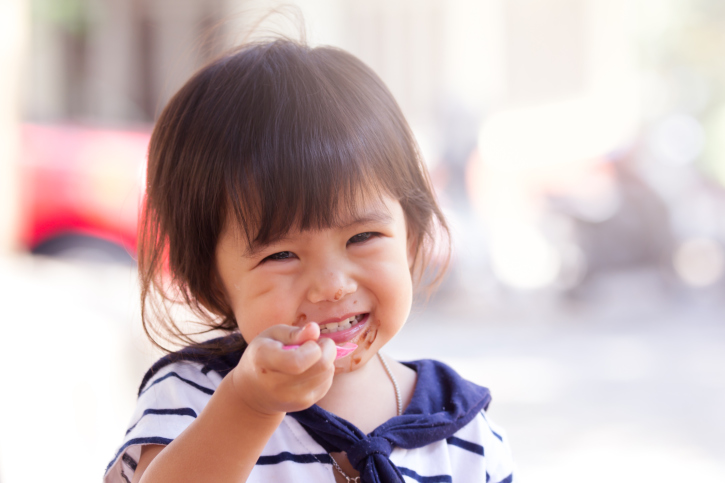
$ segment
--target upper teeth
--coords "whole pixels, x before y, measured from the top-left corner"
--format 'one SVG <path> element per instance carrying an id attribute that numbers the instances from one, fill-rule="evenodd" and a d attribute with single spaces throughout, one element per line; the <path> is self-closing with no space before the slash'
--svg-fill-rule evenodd
<path id="1" fill-rule="evenodd" d="M 326 324 L 320 326 L 321 333 L 331 333 L 339 331 L 348 329 L 357 324 L 363 317 L 363 313 L 355 316 L 345 319 L 339 322 L 335 322 Z"/>

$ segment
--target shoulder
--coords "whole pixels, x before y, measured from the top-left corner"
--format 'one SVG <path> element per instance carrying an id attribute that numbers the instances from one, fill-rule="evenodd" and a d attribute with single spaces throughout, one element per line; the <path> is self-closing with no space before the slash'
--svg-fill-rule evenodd
<path id="1" fill-rule="evenodd" d="M 139 395 L 148 388 L 152 381 L 157 380 L 160 373 L 167 372 L 168 366 L 186 363 L 200 366 L 199 371 L 205 375 L 213 371 L 223 378 L 228 373 L 237 365 L 246 346 L 240 334 L 234 333 L 227 336 L 209 340 L 199 346 L 187 347 L 179 351 L 168 354 L 154 363 L 144 376 L 139 388 Z"/>
<path id="2" fill-rule="evenodd" d="M 411 449 L 395 448 L 390 457 L 403 475 L 410 477 L 405 481 L 453 481 L 459 483 L 509 483 L 513 482 L 513 464 L 507 436 L 504 431 L 491 422 L 485 412 L 481 411 L 475 418 L 452 435 L 420 448 Z"/>
<path id="3" fill-rule="evenodd" d="M 460 418 L 463 413 L 468 413 L 467 423 L 482 409 L 486 410 L 490 404 L 491 396 L 489 389 L 478 385 L 461 377 L 454 369 L 439 361 L 425 359 L 402 363 L 416 371 L 417 375 L 416 387 L 411 407 L 414 411 L 429 414 L 442 411 L 450 413 L 455 417 Z"/>
<path id="4" fill-rule="evenodd" d="M 458 472 L 465 472 L 465 477 L 473 481 L 485 481 L 493 483 L 508 483 L 513 481 L 513 463 L 508 438 L 505 431 L 492 422 L 485 412 L 481 411 L 478 416 L 452 436 L 446 439 L 446 448 L 451 466 L 454 470 L 453 481 L 460 481 L 464 476 L 454 474 Z M 475 474 L 474 478 L 470 479 Z"/>
<path id="5" fill-rule="evenodd" d="M 139 389 L 136 407 L 132 416 L 120 447 L 107 467 L 105 481 L 111 482 L 131 480 L 144 445 L 152 444 L 167 445 L 189 426 L 205 407 L 223 378 L 237 363 L 241 354 L 228 353 L 217 356 L 199 348 L 188 348 L 163 357 L 153 364 L 144 377 Z M 234 340 L 218 339 L 226 343 Z"/>
<path id="6" fill-rule="evenodd" d="M 482 410 L 478 417 L 473 420 L 454 435 L 453 445 L 465 449 L 470 452 L 479 453 L 483 456 L 500 458 L 505 456 L 506 461 L 503 463 L 510 463 L 510 458 L 509 441 L 505 430 L 492 421 L 489 415 Z"/>
<path id="7" fill-rule="evenodd" d="M 415 474 L 428 476 L 447 475 L 454 481 L 462 483 L 484 481 L 494 483 L 507 483 L 513 481 L 513 467 L 508 439 L 505 432 L 492 421 L 487 413 L 491 400 L 491 395 L 488 389 L 463 379 L 455 370 L 443 363 L 431 360 L 422 360 L 404 363 L 417 372 L 418 378 L 414 398 L 408 410 L 423 415 L 433 415 L 436 422 L 442 424 L 452 421 L 453 431 L 441 435 L 436 442 L 413 451 L 405 451 L 407 461 L 401 463 L 412 471 L 414 467 L 421 469 Z"/>

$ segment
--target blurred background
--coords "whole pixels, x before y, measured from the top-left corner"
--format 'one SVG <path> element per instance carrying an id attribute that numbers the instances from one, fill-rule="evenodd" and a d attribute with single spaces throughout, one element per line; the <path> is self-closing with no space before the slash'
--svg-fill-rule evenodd
<path id="1" fill-rule="evenodd" d="M 399 102 L 417 136 L 453 233 L 454 257 L 450 272 L 436 294 L 415 304 L 410 321 L 387 350 L 398 359 L 439 358 L 493 391 L 492 418 L 507 429 L 517 465 L 517 482 L 725 481 L 725 102 L 725 2 L 713 0 L 297 0 L 310 44 L 336 44 L 361 58 L 383 78 Z M 0 5 L 0 297 L 4 309 L 0 329 L 0 483 L 100 480 L 127 427 L 141 376 L 158 354 L 142 335 L 134 259 L 137 210 L 143 187 L 146 150 L 153 122 L 167 100 L 195 70 L 228 46 L 240 43 L 274 2 L 234 0 L 4 0 Z M 272 16 L 255 29 L 301 35 L 294 14 Z"/>

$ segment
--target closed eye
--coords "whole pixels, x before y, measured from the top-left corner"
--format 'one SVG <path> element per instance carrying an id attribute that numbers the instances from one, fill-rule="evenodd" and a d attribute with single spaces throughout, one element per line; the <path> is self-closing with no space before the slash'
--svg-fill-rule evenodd
<path id="1" fill-rule="evenodd" d="M 347 245 L 353 244 L 357 244 L 362 243 L 371 239 L 372 238 L 380 236 L 380 233 L 374 232 L 364 232 L 355 235 L 348 240 Z"/>
<path id="2" fill-rule="evenodd" d="M 296 256 L 293 252 L 287 251 L 281 251 L 283 252 L 278 252 L 268 256 L 263 259 L 262 262 L 269 261 L 273 261 L 286 260 L 296 258 Z"/>

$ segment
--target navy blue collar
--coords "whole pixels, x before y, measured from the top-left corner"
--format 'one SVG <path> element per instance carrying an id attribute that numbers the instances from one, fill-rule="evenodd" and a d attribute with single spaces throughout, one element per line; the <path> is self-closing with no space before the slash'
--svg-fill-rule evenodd
<path id="1" fill-rule="evenodd" d="M 390 419 L 367 435 L 351 423 L 315 405 L 303 411 L 288 414 L 301 424 L 314 440 L 318 442 L 327 452 L 345 451 L 350 462 L 360 474 L 364 483 L 397 483 L 405 481 L 399 471 L 388 458 L 394 446 L 409 449 L 418 448 L 450 437 L 488 407 L 491 397 L 488 389 L 474 384 L 461 378 L 454 370 L 442 363 L 429 359 L 404 363 L 417 372 L 417 381 L 412 399 L 404 414 Z M 239 363 L 243 350 L 233 350 L 219 356 L 203 349 L 190 347 L 168 355 L 156 362 L 144 377 L 138 392 L 141 392 L 153 375 L 170 363 L 185 360 L 203 363 L 202 372 L 214 371 L 224 377 Z M 217 340 L 230 347 L 239 345 L 241 337 L 238 333 Z"/>
<path id="2" fill-rule="evenodd" d="M 306 410 L 288 414 L 301 424 L 315 441 L 328 452 L 346 451 L 350 463 L 361 474 L 363 483 L 396 483 L 405 481 L 389 457 L 394 446 L 409 449 L 418 448 L 450 437 L 488 407 L 491 397 L 488 389 L 474 384 L 461 378 L 453 369 L 442 363 L 429 359 L 404 363 L 417 372 L 417 383 L 411 402 L 402 415 L 390 419 L 367 435 L 351 423 L 315 405 Z"/>

